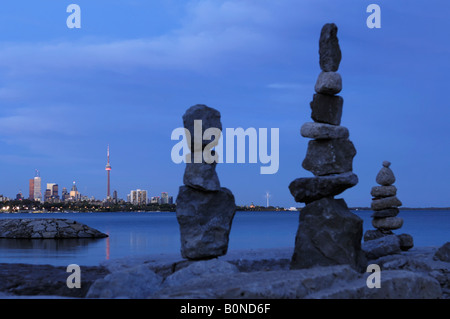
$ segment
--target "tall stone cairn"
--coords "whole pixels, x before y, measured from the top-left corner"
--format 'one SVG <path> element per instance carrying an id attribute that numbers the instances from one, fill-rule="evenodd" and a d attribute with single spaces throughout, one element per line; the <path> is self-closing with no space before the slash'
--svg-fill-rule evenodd
<path id="1" fill-rule="evenodd" d="M 358 177 L 352 171 L 352 162 L 356 152 L 354 145 L 349 139 L 349 132 L 346 127 L 340 126 L 343 106 L 343 98 L 337 95 L 342 89 L 342 78 L 337 72 L 341 59 L 341 52 L 337 35 L 337 26 L 332 23 L 323 25 L 320 36 L 319 45 L 320 67 L 322 71 L 319 75 L 315 87 L 316 92 L 310 105 L 312 122 L 305 123 L 301 128 L 300 133 L 304 137 L 313 139 L 308 143 L 307 154 L 302 164 L 303 168 L 312 172 L 314 177 L 295 179 L 289 186 L 290 191 L 297 202 L 301 202 L 307 205 L 300 211 L 300 220 L 295 242 L 295 248 L 291 262 L 291 269 L 307 268 L 318 265 L 323 266 L 342 264 L 348 264 L 360 271 L 366 260 L 361 248 L 362 228 L 363 220 L 349 211 L 344 199 L 334 199 L 335 196 L 358 183 Z"/>
<path id="2" fill-rule="evenodd" d="M 393 172 L 390 168 L 391 163 L 388 161 L 383 161 L 381 170 L 379 172 L 376 177 L 376 182 L 381 186 L 374 186 L 371 190 L 372 199 L 371 208 L 374 212 L 372 215 L 372 224 L 377 230 L 367 230 L 364 236 L 364 241 L 368 241 L 390 235 L 394 235 L 393 230 L 400 229 L 403 225 L 404 220 L 400 217 L 398 217 L 399 211 L 398 207 L 402 206 L 402 202 L 397 197 L 397 188 L 393 185 L 396 179 Z M 411 235 L 407 234 L 401 234 L 396 236 L 399 238 L 400 246 L 401 250 L 407 250 L 413 247 L 413 239 Z"/>
<path id="3" fill-rule="evenodd" d="M 220 136 L 215 136 L 209 140 L 203 140 L 204 131 L 210 128 L 216 128 L 222 131 L 222 125 L 220 119 L 220 112 L 205 105 L 194 105 L 187 110 L 183 116 L 183 123 L 186 130 L 190 133 L 191 141 L 188 145 L 191 151 L 186 166 L 183 178 L 184 186 L 180 187 L 176 202 L 176 215 L 180 228 L 181 254 L 183 258 L 194 260 L 215 258 L 226 254 L 228 249 L 229 235 L 236 208 L 234 195 L 226 188 L 221 187 L 216 170 L 217 161 L 205 161 L 204 154 L 205 147 L 217 145 Z M 194 126 L 195 122 L 201 120 L 201 129 Z M 219 156 L 214 151 L 210 151 L 211 156 Z M 201 162 L 196 163 L 196 158 L 200 158 Z"/>

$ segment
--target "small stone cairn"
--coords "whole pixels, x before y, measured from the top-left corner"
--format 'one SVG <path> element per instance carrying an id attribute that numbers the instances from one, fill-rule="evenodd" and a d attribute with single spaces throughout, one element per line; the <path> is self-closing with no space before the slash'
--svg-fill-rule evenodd
<path id="1" fill-rule="evenodd" d="M 402 202 L 397 197 L 397 188 L 393 185 L 396 179 L 393 172 L 390 168 L 391 163 L 389 161 L 385 161 L 382 163 L 382 167 L 376 177 L 376 182 L 381 186 L 374 186 L 371 190 L 372 199 L 371 208 L 374 212 L 372 215 L 372 224 L 377 230 L 368 230 L 364 235 L 364 241 L 368 241 L 390 235 L 394 235 L 393 230 L 400 229 L 404 222 L 402 218 L 397 216 L 400 212 L 398 207 L 402 206 Z M 400 248 L 403 250 L 407 250 L 413 247 L 413 239 L 411 235 L 407 234 L 402 234 L 397 236 L 400 241 Z"/>
<path id="2" fill-rule="evenodd" d="M 205 105 L 198 104 L 189 108 L 183 116 L 183 122 L 187 135 L 191 136 L 191 140 L 188 144 L 191 153 L 187 155 L 186 167 L 183 179 L 184 186 L 180 187 L 176 201 L 177 205 L 176 214 L 180 228 L 181 254 L 183 258 L 194 260 L 214 258 L 226 254 L 228 249 L 229 235 L 236 208 L 234 195 L 226 188 L 221 187 L 215 168 L 218 161 L 218 155 L 212 150 L 204 150 L 218 144 L 222 125 L 220 119 L 220 112 Z M 218 129 L 219 134 L 211 136 L 211 139 L 203 139 L 205 131 L 210 128 Z M 205 158 L 205 154 L 210 155 Z"/>
<path id="3" fill-rule="evenodd" d="M 342 80 L 340 75 L 337 71 L 341 60 L 341 52 L 337 35 L 337 25 L 330 23 L 323 26 L 320 37 L 319 44 L 320 67 L 322 71 L 319 75 L 315 87 L 316 92 L 310 105 L 312 122 L 305 123 L 301 128 L 300 133 L 304 137 L 313 139 L 308 143 L 307 154 L 302 164 L 303 168 L 312 172 L 316 176 L 308 178 L 299 178 L 290 183 L 289 188 L 296 201 L 307 204 L 300 212 L 300 221 L 295 243 L 295 247 L 291 262 L 291 269 L 307 268 L 319 265 L 324 266 L 340 264 L 348 264 L 359 270 L 365 262 L 364 254 L 361 249 L 362 227 L 362 219 L 350 212 L 343 199 L 334 199 L 334 196 L 339 194 L 358 183 L 358 177 L 352 171 L 352 162 L 356 152 L 354 145 L 349 139 L 349 132 L 347 128 L 340 126 L 343 106 L 343 98 L 337 95 L 342 89 Z"/>

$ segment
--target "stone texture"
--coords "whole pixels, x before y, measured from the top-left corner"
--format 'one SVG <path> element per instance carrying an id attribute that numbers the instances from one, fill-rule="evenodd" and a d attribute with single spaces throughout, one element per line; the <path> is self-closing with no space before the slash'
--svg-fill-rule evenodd
<path id="1" fill-rule="evenodd" d="M 228 248 L 229 234 L 236 208 L 234 196 L 228 189 L 222 188 L 216 192 L 203 192 L 187 186 L 181 186 L 176 201 L 177 205 L 176 212 L 177 219 L 180 227 L 181 253 L 184 258 L 193 259 L 207 259 L 212 258 L 226 254 Z"/>
<path id="2" fill-rule="evenodd" d="M 450 299 L 450 262 L 443 261 L 435 257 L 438 247 L 416 247 L 410 250 L 367 261 L 381 266 L 381 288 L 367 289 L 366 281 L 369 275 L 364 267 L 362 274 L 357 272 L 347 265 L 316 267 L 298 270 L 289 270 L 288 261 L 292 253 L 292 248 L 233 250 L 218 259 L 236 265 L 240 272 L 221 272 L 222 265 L 210 265 L 211 273 L 207 274 L 208 263 L 204 264 L 205 273 L 201 274 L 197 271 L 192 271 L 192 278 L 185 277 L 185 284 L 170 286 L 155 284 L 157 291 L 143 298 L 182 298 L 195 299 L 204 298 L 265 299 L 269 298 L 360 299 L 381 299 L 385 298 L 396 299 L 423 299 L 427 298 L 442 299 Z M 115 259 L 105 260 L 102 266 L 81 266 L 82 284 L 80 289 L 70 289 L 65 285 L 68 274 L 65 266 L 36 265 L 0 263 L 0 298 L 15 299 L 30 299 L 41 298 L 50 299 L 70 297 L 84 298 L 93 281 L 103 278 L 110 273 L 125 271 L 143 265 L 166 279 L 172 275 L 198 262 L 184 260 L 177 254 L 154 254 L 152 255 L 131 256 Z M 131 291 L 126 288 L 117 298 L 131 298 L 124 293 Z"/>
<path id="3" fill-rule="evenodd" d="M 183 178 L 183 182 L 184 184 L 193 188 L 205 191 L 216 191 L 220 190 L 220 182 L 218 176 L 216 172 L 216 167 L 217 163 L 213 162 L 215 163 L 210 164 L 204 163 L 187 163 L 186 166 Z"/>
<path id="4" fill-rule="evenodd" d="M 363 253 L 361 249 L 362 225 L 362 219 L 350 212 L 344 200 L 340 199 L 323 198 L 307 205 L 300 211 L 300 220 L 295 242 L 295 248 L 291 263 L 291 269 L 307 268 L 319 265 L 324 266 L 344 264 L 348 264 L 355 269 L 360 269 L 365 262 Z"/>
<path id="5" fill-rule="evenodd" d="M 319 291 L 335 283 L 350 281 L 358 278 L 359 274 L 347 265 L 338 265 L 340 266 L 316 267 L 310 269 L 294 270 L 268 271 L 244 272 L 233 274 L 214 274 L 210 276 L 189 281 L 189 286 L 182 287 L 178 286 L 162 289 L 155 297 L 163 299 L 182 298 L 189 299 L 283 299 L 304 298 L 309 294 Z"/>
<path id="6" fill-rule="evenodd" d="M 372 224 L 375 228 L 380 229 L 394 230 L 397 229 L 401 228 L 403 224 L 403 219 L 399 217 L 387 217 L 383 218 L 375 218 L 372 220 Z"/>
<path id="7" fill-rule="evenodd" d="M 149 298 L 154 293 L 159 290 L 163 278 L 155 273 L 146 265 L 140 265 L 126 270 L 113 273 L 107 275 L 103 278 L 96 280 L 91 286 L 86 296 L 87 298 L 126 299 L 130 298 L 135 299 Z"/>
<path id="8" fill-rule="evenodd" d="M 375 212 L 370 216 L 374 218 L 395 217 L 399 214 L 399 209 L 395 207 L 393 208 L 389 208 L 377 211 L 373 211 Z"/>
<path id="9" fill-rule="evenodd" d="M 194 149 L 194 141 L 196 137 L 202 146 L 201 150 L 195 150 L 196 151 L 203 151 L 204 147 L 214 141 L 216 145 L 219 140 L 203 140 L 203 134 L 206 129 L 211 128 L 216 128 L 222 131 L 221 117 L 220 112 L 213 108 L 201 104 L 197 104 L 189 108 L 182 117 L 184 126 L 190 133 L 191 137 L 191 144 L 187 144 L 192 152 Z M 202 127 L 201 136 L 194 137 L 194 120 L 202 120 Z"/>
<path id="10" fill-rule="evenodd" d="M 342 89 L 342 79 L 339 73 L 335 72 L 321 72 L 319 75 L 315 85 L 315 91 L 318 93 L 332 95 L 338 94 Z"/>
<path id="11" fill-rule="evenodd" d="M 362 278 L 343 284 L 337 284 L 327 289 L 323 289 L 316 293 L 308 295 L 306 298 L 313 299 L 439 299 L 442 295 L 442 291 L 438 281 L 430 276 L 419 273 L 415 273 L 410 271 L 398 270 L 382 270 L 381 288 L 368 289 L 366 282 L 369 273 Z"/>
<path id="12" fill-rule="evenodd" d="M 382 237 L 364 242 L 361 246 L 366 255 L 367 259 L 376 259 L 380 257 L 392 254 L 398 253 L 401 251 L 400 246 L 400 242 L 399 238 L 395 235 L 388 235 Z"/>
<path id="13" fill-rule="evenodd" d="M 364 241 L 367 241 L 376 239 L 389 235 L 393 235 L 393 232 L 389 230 L 376 229 L 374 230 L 367 230 L 364 234 L 364 238 L 363 236 Z"/>
<path id="14" fill-rule="evenodd" d="M 374 197 L 386 197 L 395 196 L 397 192 L 397 188 L 395 186 L 391 185 L 392 186 L 376 186 L 372 187 L 371 191 L 371 195 Z"/>
<path id="15" fill-rule="evenodd" d="M 358 183 L 358 179 L 357 175 L 351 172 L 346 172 L 346 173 L 323 176 L 308 178 L 299 178 L 293 181 L 289 186 L 289 190 L 294 197 L 296 202 L 310 203 L 311 202 L 323 198 L 337 195 L 349 188 L 354 186 Z"/>
<path id="16" fill-rule="evenodd" d="M 47 296 L 51 295 L 75 298 L 84 298 L 92 284 L 97 280 L 102 278 L 110 273 L 105 267 L 93 266 L 86 266 L 80 265 L 81 275 L 81 287 L 72 289 L 68 288 L 66 283 L 69 275 L 67 271 L 67 266 L 59 266 L 32 264 L 0 263 L 0 292 L 4 292 L 10 294 L 15 299 L 21 296 Z"/>
<path id="17" fill-rule="evenodd" d="M 314 94 L 313 100 L 310 104 L 311 110 L 311 118 L 316 122 L 325 123 L 335 125 L 340 125 L 341 121 L 342 114 L 343 108 L 343 98 L 339 96 L 333 96 L 322 94 Z"/>
<path id="18" fill-rule="evenodd" d="M 321 31 L 319 42 L 319 58 L 320 68 L 325 72 L 335 72 L 338 70 L 341 59 L 341 52 L 337 35 L 338 30 L 337 26 L 333 23 L 329 23 L 324 25 Z"/>
<path id="19" fill-rule="evenodd" d="M 356 150 L 352 142 L 347 139 L 333 139 L 329 140 L 313 140 L 309 141 L 306 156 L 302 164 L 303 168 L 311 172 L 317 176 L 321 176 L 333 174 L 338 174 L 352 171 L 352 165 L 353 159 L 356 154 Z"/>
<path id="20" fill-rule="evenodd" d="M 27 219 L 6 219 L 0 220 L 0 238 L 32 239 L 49 239 L 72 238 L 103 238 L 109 236 L 101 232 L 86 225 L 73 220 L 65 219 L 43 218 L 31 218 Z"/>
<path id="21" fill-rule="evenodd" d="M 390 208 L 402 206 L 402 202 L 395 196 L 391 196 L 389 197 L 373 200 L 371 203 L 371 209 L 376 211 L 377 210 L 382 210 Z"/>
<path id="22" fill-rule="evenodd" d="M 379 172 L 376 177 L 376 182 L 381 185 L 386 186 L 392 185 L 395 181 L 395 177 L 392 171 L 389 167 L 383 166 Z"/>
<path id="23" fill-rule="evenodd" d="M 306 122 L 301 128 L 300 132 L 303 137 L 315 139 L 327 139 L 348 138 L 349 136 L 349 132 L 347 128 L 342 126 L 333 125 L 322 123 L 310 122 Z"/>
<path id="24" fill-rule="evenodd" d="M 439 260 L 446 262 L 450 262 L 450 242 L 446 242 L 445 244 L 438 249 L 434 255 L 434 259 Z"/>
<path id="25" fill-rule="evenodd" d="M 414 247 L 414 243 L 413 238 L 411 235 L 407 234 L 404 233 L 404 234 L 397 235 L 400 241 L 400 247 L 402 251 L 406 251 Z"/>
<path id="26" fill-rule="evenodd" d="M 189 282 L 193 280 L 197 280 L 200 278 L 208 276 L 212 274 L 234 274 L 239 272 L 238 268 L 234 265 L 227 262 L 216 259 L 210 259 L 212 260 L 201 261 L 197 261 L 192 263 L 188 266 L 182 269 L 175 272 L 171 275 L 166 278 L 163 284 L 164 287 L 189 286 Z"/>

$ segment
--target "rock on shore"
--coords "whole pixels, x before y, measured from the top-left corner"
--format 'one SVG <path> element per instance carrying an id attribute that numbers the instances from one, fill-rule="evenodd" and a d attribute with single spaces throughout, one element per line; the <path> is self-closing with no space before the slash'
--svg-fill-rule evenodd
<path id="1" fill-rule="evenodd" d="M 101 232 L 84 224 L 78 222 L 74 220 L 66 219 L 42 218 L 30 218 L 28 219 L 6 219 L 0 220 L 0 238 L 31 239 L 51 239 L 74 238 L 103 238 L 109 236 Z"/>
<path id="2" fill-rule="evenodd" d="M 283 298 L 322 299 L 330 298 L 335 299 L 450 299 L 450 264 L 449 260 L 450 242 L 441 247 L 421 247 L 369 260 L 367 264 L 378 264 L 381 269 L 381 288 L 368 288 L 366 282 L 370 272 L 358 272 L 348 265 L 316 266 L 309 268 L 294 270 L 289 269 L 293 248 L 263 249 L 240 251 L 230 251 L 227 255 L 208 260 L 195 261 L 182 259 L 181 255 L 155 255 L 127 257 L 105 261 L 98 266 L 81 266 L 82 278 L 82 289 L 68 289 L 64 283 L 68 275 L 64 268 L 46 265 L 0 264 L 0 298 L 63 298 L 67 297 L 90 298 L 181 298 L 204 299 L 229 298 L 244 299 L 248 298 L 275 299 Z"/>

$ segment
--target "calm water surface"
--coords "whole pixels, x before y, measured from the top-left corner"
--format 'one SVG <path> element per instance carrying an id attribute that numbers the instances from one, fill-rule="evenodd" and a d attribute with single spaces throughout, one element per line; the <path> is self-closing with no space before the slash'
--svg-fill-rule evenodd
<path id="1" fill-rule="evenodd" d="M 97 265 L 102 261 L 109 259 L 131 256 L 165 253 L 179 253 L 180 248 L 179 227 L 174 213 L 146 212 L 115 212 L 113 213 L 54 213 L 32 214 L 0 214 L 0 218 L 66 218 L 75 220 L 109 234 L 109 238 L 95 239 L 36 240 L 12 239 L 0 239 L 0 263 L 26 263 L 59 265 L 66 266 L 72 263 L 83 265 Z M 298 224 L 298 212 L 236 212 L 230 236 L 229 250 L 260 248 L 293 247 Z M 401 211 L 400 215 L 404 220 L 404 226 L 395 233 L 408 233 L 413 235 L 415 246 L 439 246 L 450 240 L 450 211 L 438 210 L 428 211 Z M 364 230 L 373 229 L 370 216 L 372 211 L 359 211 L 354 212 L 364 220 Z"/>

